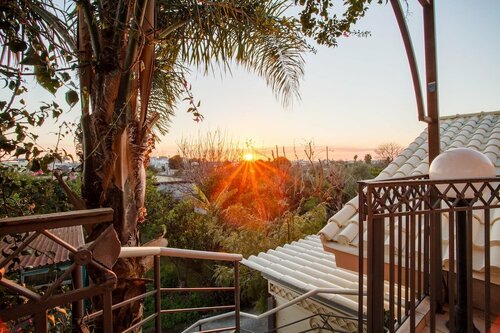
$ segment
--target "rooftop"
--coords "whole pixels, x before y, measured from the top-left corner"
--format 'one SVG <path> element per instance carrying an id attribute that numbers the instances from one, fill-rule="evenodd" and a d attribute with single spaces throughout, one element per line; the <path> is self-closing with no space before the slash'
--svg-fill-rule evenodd
<path id="1" fill-rule="evenodd" d="M 305 238 L 268 251 L 259 253 L 258 256 L 252 256 L 242 261 L 243 264 L 262 273 L 264 277 L 280 283 L 296 291 L 305 292 L 319 287 L 324 288 L 339 288 L 354 289 L 358 288 L 358 274 L 337 267 L 335 263 L 335 259 L 333 255 L 324 251 L 318 235 L 312 235 Z M 317 297 L 322 302 L 336 307 L 340 307 L 347 312 L 353 313 L 357 313 L 358 303 L 358 295 L 332 295 L 324 294 Z"/>
<path id="2" fill-rule="evenodd" d="M 12 270 L 17 270 L 21 268 L 28 269 L 42 267 L 48 265 L 61 263 L 69 260 L 69 251 L 41 233 L 40 235 L 33 240 L 27 248 L 32 250 L 33 254 L 17 256 L 21 262 L 16 263 Z M 81 224 L 76 226 L 73 226 L 49 230 L 52 234 L 68 243 L 73 247 L 78 248 L 84 245 L 84 241 L 82 228 Z M 6 236 L 5 240 L 0 243 L 0 251 L 3 253 L 10 253 L 15 240 L 10 236 Z M 33 235 L 32 231 L 27 237 Z"/>
<path id="3" fill-rule="evenodd" d="M 483 152 L 492 161 L 496 168 L 496 173 L 500 175 L 500 111 L 495 112 L 450 116 L 441 118 L 440 126 L 441 130 L 441 150 L 443 151 L 454 148 L 467 147 Z M 333 216 L 329 220 L 327 224 L 319 233 L 325 250 L 335 250 L 358 255 L 359 234 L 358 221 L 358 197 L 355 197 Z M 429 169 L 428 158 L 427 130 L 425 130 L 396 158 L 377 176 L 377 180 L 423 175 L 427 174 Z M 500 281 L 500 209 L 491 209 L 491 256 L 492 280 Z M 484 226 L 482 213 L 474 213 L 473 234 L 473 270 L 480 275 L 484 270 Z M 448 214 L 443 214 L 442 224 L 443 240 L 443 263 L 446 268 L 448 257 Z M 363 241 L 366 242 L 366 230 L 364 230 Z M 388 238 L 384 244 L 388 247 Z"/>

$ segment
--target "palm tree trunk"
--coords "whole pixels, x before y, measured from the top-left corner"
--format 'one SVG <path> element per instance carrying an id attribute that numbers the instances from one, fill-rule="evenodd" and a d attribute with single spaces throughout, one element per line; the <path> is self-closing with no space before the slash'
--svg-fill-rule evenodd
<path id="1" fill-rule="evenodd" d="M 126 29 L 124 25 L 118 23 L 114 26 L 98 27 L 89 12 L 88 1 L 82 0 L 79 9 L 78 46 L 79 50 L 81 92 L 82 100 L 83 166 L 82 195 L 88 208 L 109 207 L 114 208 L 114 218 L 113 225 L 122 246 L 140 246 L 137 224 L 144 219 L 145 212 L 144 203 L 145 186 L 146 182 L 144 162 L 147 154 L 151 118 L 147 118 L 147 93 L 151 85 L 151 75 L 143 76 L 137 60 L 141 58 L 151 72 L 154 55 L 154 46 L 144 47 L 146 54 L 142 54 L 139 46 L 142 22 L 154 23 L 154 0 L 123 1 L 103 1 L 101 15 L 111 17 L 115 23 L 115 17 L 127 22 L 132 16 L 132 29 Z M 148 268 L 140 259 L 118 259 L 113 269 L 118 279 L 117 285 L 113 293 L 113 304 L 129 299 L 145 292 L 145 284 L 142 278 Z M 113 313 L 114 332 L 120 332 L 142 319 L 142 302 L 136 302 Z M 108 226 L 97 225 L 87 231 L 87 241 L 92 241 Z M 147 30 L 153 32 L 152 26 Z M 143 98 L 138 99 L 139 92 Z"/>

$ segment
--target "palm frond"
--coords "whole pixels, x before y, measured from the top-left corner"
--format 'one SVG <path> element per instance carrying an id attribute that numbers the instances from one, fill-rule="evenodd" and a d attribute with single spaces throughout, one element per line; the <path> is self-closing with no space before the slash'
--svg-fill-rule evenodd
<path id="1" fill-rule="evenodd" d="M 151 90 L 149 99 L 148 110 L 148 115 L 159 114 L 159 118 L 155 125 L 155 130 L 164 135 L 168 132 L 169 126 L 172 118 L 175 114 L 175 107 L 184 90 L 184 76 L 188 69 L 178 64 L 171 65 L 167 65 L 164 61 L 160 61 L 156 70 L 154 70 Z"/>
<path id="2" fill-rule="evenodd" d="M 267 83 L 286 105 L 295 97 L 299 98 L 299 84 L 303 74 L 304 61 L 302 55 L 310 49 L 302 38 L 294 20 L 290 20 L 282 15 L 287 5 L 282 1 L 270 0 L 266 1 L 250 0 L 219 0 L 217 1 L 191 1 L 179 3 L 170 1 L 168 6 L 161 7 L 160 31 L 167 31 L 159 45 L 158 56 L 163 59 L 169 59 L 199 68 L 206 74 L 219 70 L 226 72 L 230 71 L 231 65 L 235 62 L 256 73 L 265 79 Z"/>
<path id="3" fill-rule="evenodd" d="M 4 22 L 0 31 L 0 44 L 3 45 L 0 59 L 0 63 L 12 71 L 16 69 L 21 64 L 21 60 L 25 52 L 30 48 L 42 54 L 55 55 L 54 61 L 66 62 L 65 54 L 76 54 L 76 44 L 73 31 L 68 30 L 75 18 L 70 14 L 72 7 L 62 9 L 56 5 L 50 0 L 43 1 L 33 0 L 14 0 L 5 2 L 0 13 L 0 21 Z"/>

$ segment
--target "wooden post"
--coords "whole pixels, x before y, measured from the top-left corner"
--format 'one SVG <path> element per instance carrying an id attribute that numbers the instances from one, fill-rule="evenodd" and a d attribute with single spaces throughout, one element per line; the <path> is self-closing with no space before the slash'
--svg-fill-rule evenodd
<path id="1" fill-rule="evenodd" d="M 81 320 L 84 314 L 84 310 L 83 299 L 78 300 L 72 303 L 72 332 L 81 332 L 80 326 Z M 77 265 L 72 273 L 72 277 L 74 290 L 79 290 L 83 288 L 83 278 L 82 273 L 83 269 L 81 265 Z"/>
<path id="2" fill-rule="evenodd" d="M 35 314 L 34 322 L 35 330 L 36 333 L 47 333 L 47 313 L 46 311 L 42 311 Z"/>
<path id="3" fill-rule="evenodd" d="M 113 325 L 112 304 L 112 290 L 106 290 L 104 294 L 103 295 L 103 329 L 104 333 L 112 333 L 113 331 Z"/>

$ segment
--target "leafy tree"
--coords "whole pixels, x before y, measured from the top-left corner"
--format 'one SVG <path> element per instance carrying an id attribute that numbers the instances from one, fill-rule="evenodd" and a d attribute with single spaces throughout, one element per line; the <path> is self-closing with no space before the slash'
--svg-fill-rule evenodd
<path id="1" fill-rule="evenodd" d="M 183 160 L 181 156 L 179 155 L 175 155 L 171 157 L 170 156 L 168 163 L 170 169 L 178 170 L 183 168 Z"/>
<path id="2" fill-rule="evenodd" d="M 177 203 L 170 193 L 160 193 L 155 185 L 156 178 L 154 173 L 148 170 L 147 175 L 147 179 L 145 199 L 145 204 L 148 208 L 145 223 L 142 223 L 139 227 L 141 238 L 141 242 L 144 243 L 156 239 L 160 236 L 165 236 L 166 232 L 165 226 L 168 214 Z"/>
<path id="3" fill-rule="evenodd" d="M 71 205 L 66 194 L 51 176 L 43 175 L 34 176 L 28 173 L 0 165 L 0 217 L 9 217 L 49 213 L 67 211 L 71 209 Z M 69 185 L 73 188 L 77 188 L 79 184 L 78 180 L 68 180 Z"/>
<path id="4" fill-rule="evenodd" d="M 367 164 L 371 164 L 372 162 L 372 158 L 371 154 L 366 154 L 364 157 L 364 162 Z"/>
<path id="5" fill-rule="evenodd" d="M 24 139 L 30 136 L 32 141 L 37 141 L 27 126 L 13 124 L 23 119 L 30 125 L 41 125 L 51 110 L 55 117 L 61 112 L 57 103 L 47 103 L 41 111 L 30 112 L 12 102 L 25 91 L 22 85 L 24 74 L 33 75 L 39 84 L 53 94 L 63 86 L 66 91 L 66 101 L 71 106 L 81 102 L 81 121 L 79 131 L 83 169 L 81 198 L 67 186 L 68 196 L 76 208 L 112 207 L 115 211 L 113 224 L 122 246 L 140 245 L 138 227 L 147 218 L 144 203 L 146 180 L 145 166 L 155 143 L 154 127 L 164 132 L 181 93 L 185 93 L 190 104 L 189 110 L 197 121 L 203 118 L 184 78 L 188 66 L 199 67 L 207 73 L 216 68 L 228 71 L 233 61 L 262 76 L 285 103 L 298 94 L 298 83 L 303 74 L 303 53 L 309 49 L 299 31 L 323 44 L 336 45 L 336 39 L 344 33 L 348 33 L 352 24 L 365 14 L 367 1 L 349 1 L 341 17 L 330 13 L 334 2 L 298 1 L 304 7 L 299 20 L 284 16 L 285 2 L 271 0 L 206 1 L 124 0 L 85 0 L 57 2 L 52 0 L 14 0 L 0 3 L 0 41 L 3 46 L 0 75 L 12 92 L 10 100 L 0 101 L 1 116 L 0 156 L 25 154 L 29 158 L 42 154 L 36 145 L 26 144 Z M 114 294 L 114 303 L 121 301 L 124 294 L 133 295 L 144 291 L 144 285 L 134 282 L 149 269 L 139 259 L 121 259 L 114 266 L 119 281 Z M 138 321 L 141 315 L 139 308 L 135 306 L 115 314 L 114 330 L 121 331 Z M 107 226 L 97 225 L 88 230 L 88 241 L 95 239 Z M 77 69 L 79 86 L 71 82 L 72 71 Z"/>
<path id="6" fill-rule="evenodd" d="M 81 121 L 82 160 L 83 166 L 82 199 L 73 194 L 75 208 L 112 207 L 115 211 L 113 223 L 122 246 L 139 246 L 138 225 L 145 220 L 146 212 L 144 205 L 145 185 L 145 164 L 154 145 L 153 126 L 164 130 L 174 104 L 186 83 L 183 77 L 186 65 L 198 66 L 208 71 L 215 62 L 223 69 L 229 69 L 229 60 L 233 59 L 264 77 L 272 88 L 286 100 L 296 93 L 303 66 L 302 54 L 307 48 L 293 25 L 279 16 L 284 7 L 278 3 L 249 1 L 229 2 L 198 2 L 128 1 L 122 0 L 97 2 L 86 0 L 70 3 L 71 8 L 61 8 L 50 0 L 21 0 L 2 3 L 2 13 L 17 25 L 8 28 L 2 37 L 9 53 L 23 59 L 19 62 L 2 64 L 5 75 L 24 73 L 23 66 L 31 66 L 38 82 L 54 94 L 65 79 L 58 71 L 64 63 L 78 67 L 82 116 Z M 126 289 L 130 295 L 144 292 L 144 285 L 130 282 L 144 275 L 148 268 L 138 259 L 125 259 L 116 262 L 114 269 L 118 274 L 118 284 L 114 294 L 114 302 L 119 302 Z M 125 311 L 114 320 L 115 330 L 120 331 L 139 320 L 141 313 Z M 89 230 L 88 240 L 95 239 L 106 226 L 98 225 Z M 74 106 L 79 95 L 71 89 L 66 96 L 69 104 Z M 192 99 L 189 110 L 197 120 L 202 117 Z M 17 33 L 22 22 L 30 23 L 27 29 Z M 158 25 L 154 27 L 156 6 L 158 13 Z M 65 55 L 73 55 L 78 60 L 71 64 L 72 59 Z M 19 93 L 16 87 L 12 95 Z M 10 115 L 16 111 L 9 108 Z"/>
<path id="7" fill-rule="evenodd" d="M 374 173 L 373 171 L 373 167 L 365 163 L 359 163 L 348 166 L 347 174 L 348 176 L 343 191 L 343 201 L 346 202 L 352 198 L 356 195 L 358 190 L 358 186 L 357 182 L 361 180 L 366 180 L 374 178 L 378 174 L 379 170 L 377 169 L 378 172 Z"/>

